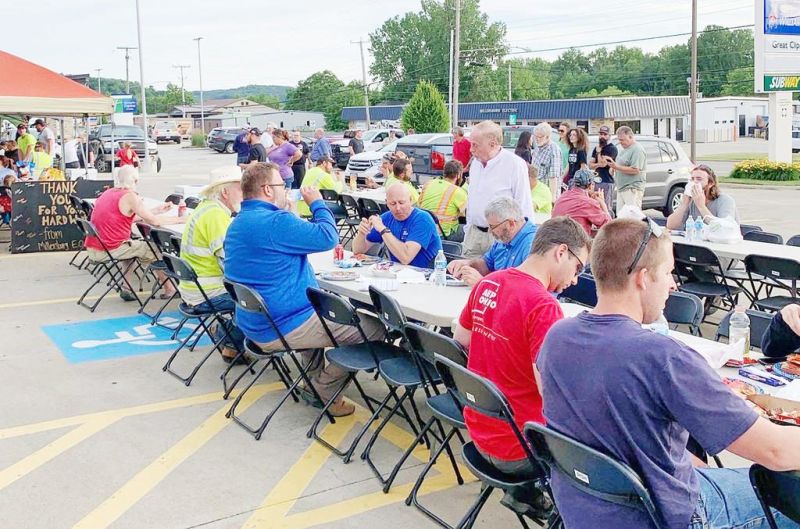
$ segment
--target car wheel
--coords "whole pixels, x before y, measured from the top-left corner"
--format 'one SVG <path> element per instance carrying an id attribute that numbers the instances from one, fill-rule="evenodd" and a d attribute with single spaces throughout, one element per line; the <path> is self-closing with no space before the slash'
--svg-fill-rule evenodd
<path id="1" fill-rule="evenodd" d="M 181 138 L 179 137 L 175 139 L 175 143 L 179 145 L 181 142 Z"/>
<path id="2" fill-rule="evenodd" d="M 224 148 L 224 152 L 228 154 L 232 154 L 234 152 L 233 147 L 233 142 L 230 142 L 230 141 L 226 143 Z"/>
<path id="3" fill-rule="evenodd" d="M 156 160 L 156 169 L 157 173 L 161 171 L 162 163 L 160 158 L 159 156 Z"/>
<path id="4" fill-rule="evenodd" d="M 664 215 L 667 217 L 671 215 L 680 205 L 683 197 L 684 191 L 684 186 L 680 185 L 672 188 L 668 196 L 667 202 L 664 211 Z"/>
<path id="5" fill-rule="evenodd" d="M 97 156 L 94 163 L 95 167 L 99 173 L 103 173 L 110 172 L 109 164 L 107 164 L 104 156 Z"/>

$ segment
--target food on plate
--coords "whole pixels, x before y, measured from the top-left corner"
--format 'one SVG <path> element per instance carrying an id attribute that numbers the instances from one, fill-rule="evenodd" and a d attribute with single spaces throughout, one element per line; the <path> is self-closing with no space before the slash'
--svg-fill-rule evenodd
<path id="1" fill-rule="evenodd" d="M 757 407 L 764 411 L 765 415 L 773 421 L 785 423 L 800 426 L 800 402 L 778 398 L 768 395 L 753 395 L 746 398 L 751 402 L 755 403 Z"/>
<path id="2" fill-rule="evenodd" d="M 358 279 L 359 275 L 358 273 L 351 271 L 332 271 L 328 272 L 324 272 L 320 275 L 322 279 L 332 281 L 350 281 Z"/>
<path id="3" fill-rule="evenodd" d="M 773 372 L 777 375 L 790 379 L 800 379 L 800 355 L 795 354 L 788 356 L 786 361 L 778 363 L 773 366 Z"/>
<path id="4" fill-rule="evenodd" d="M 380 258 L 376 256 L 373 256 L 361 253 L 353 254 L 352 258 L 356 260 L 362 264 L 368 264 L 380 262 Z"/>
<path id="5" fill-rule="evenodd" d="M 723 378 L 723 383 L 729 387 L 736 394 L 745 399 L 751 395 L 757 395 L 763 393 L 759 388 L 741 379 Z"/>

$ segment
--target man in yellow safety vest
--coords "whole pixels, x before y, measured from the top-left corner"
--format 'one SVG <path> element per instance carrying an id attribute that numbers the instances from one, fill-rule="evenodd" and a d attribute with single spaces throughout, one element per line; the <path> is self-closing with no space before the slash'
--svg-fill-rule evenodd
<path id="1" fill-rule="evenodd" d="M 418 204 L 420 208 L 433 212 L 439 220 L 444 239 L 458 242 L 462 242 L 464 237 L 463 227 L 458 220 L 460 216 L 464 216 L 468 198 L 467 191 L 460 186 L 463 172 L 463 165 L 457 160 L 450 160 L 445 164 L 443 177 L 428 181 L 423 188 L 419 198 Z"/>

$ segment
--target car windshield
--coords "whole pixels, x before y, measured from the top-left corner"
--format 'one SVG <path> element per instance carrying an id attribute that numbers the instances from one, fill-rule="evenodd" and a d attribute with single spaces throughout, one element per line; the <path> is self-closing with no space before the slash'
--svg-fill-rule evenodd
<path id="1" fill-rule="evenodd" d="M 519 139 L 520 135 L 527 130 L 531 132 L 533 131 L 529 128 L 518 128 L 520 129 L 503 130 L 503 146 L 507 148 L 515 148 Z"/>
<path id="2" fill-rule="evenodd" d="M 120 137 L 144 139 L 144 132 L 140 128 L 132 126 L 113 126 L 113 135 L 116 137 Z M 104 126 L 100 128 L 100 136 L 109 137 L 112 135 L 112 126 Z"/>
<path id="3" fill-rule="evenodd" d="M 396 140 L 379 149 L 379 152 L 393 152 L 397 150 L 398 142 L 398 140 Z"/>

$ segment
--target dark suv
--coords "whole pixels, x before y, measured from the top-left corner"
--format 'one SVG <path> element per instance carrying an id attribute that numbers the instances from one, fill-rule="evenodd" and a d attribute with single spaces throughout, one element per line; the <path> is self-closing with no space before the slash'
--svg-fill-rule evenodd
<path id="1" fill-rule="evenodd" d="M 207 141 L 208 143 L 208 147 L 222 153 L 233 153 L 234 142 L 237 136 L 245 130 L 243 127 L 219 127 L 213 129 L 208 135 Z"/>
<path id="2" fill-rule="evenodd" d="M 112 161 L 112 138 L 114 155 L 122 148 L 123 143 L 130 143 L 140 160 L 144 160 L 149 155 L 158 172 L 161 167 L 161 161 L 158 155 L 158 149 L 155 143 L 147 141 L 142 128 L 126 125 L 116 125 L 106 124 L 93 129 L 89 135 L 89 147 L 94 154 L 95 160 L 95 166 L 99 172 L 110 172 L 116 161 Z"/>

